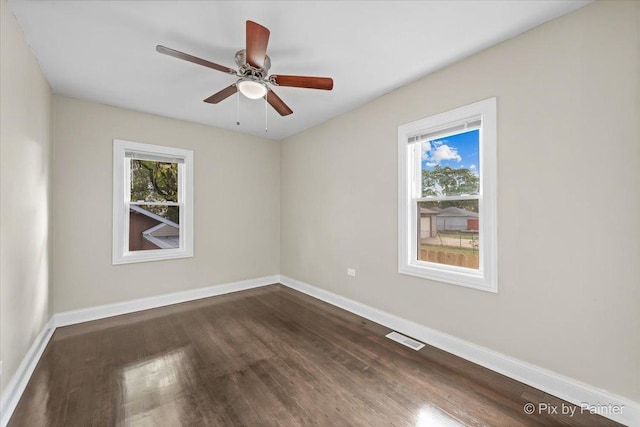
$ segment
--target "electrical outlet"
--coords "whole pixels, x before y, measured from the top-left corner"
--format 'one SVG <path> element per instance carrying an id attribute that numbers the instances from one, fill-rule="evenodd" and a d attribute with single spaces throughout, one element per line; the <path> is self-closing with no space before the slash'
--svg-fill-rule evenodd
<path id="1" fill-rule="evenodd" d="M 356 272 L 355 269 L 349 268 L 347 270 L 347 275 L 349 276 L 354 277 L 356 276 Z"/>

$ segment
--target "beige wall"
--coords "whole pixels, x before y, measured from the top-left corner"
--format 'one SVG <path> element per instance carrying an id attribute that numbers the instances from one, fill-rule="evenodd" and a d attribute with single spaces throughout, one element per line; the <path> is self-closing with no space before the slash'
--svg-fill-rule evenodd
<path id="1" fill-rule="evenodd" d="M 54 170 L 53 249 L 54 311 L 58 312 L 226 283 L 277 274 L 279 269 L 279 147 L 277 142 L 210 127 L 59 96 L 54 96 Z M 112 142 L 114 138 L 194 150 L 195 242 L 193 258 L 112 266 L 111 261 L 112 235 Z"/>
<path id="2" fill-rule="evenodd" d="M 51 315 L 50 245 L 51 159 L 52 100 L 51 91 L 6 1 L 0 0 L 0 9 L 0 231 L 0 358 L 3 362 L 3 372 L 0 383 L 0 390 L 4 389 L 36 337 L 41 331 Z"/>
<path id="3" fill-rule="evenodd" d="M 281 146 L 281 273 L 444 332 L 621 395 L 640 402 L 640 187 L 639 2 L 598 2 L 489 49 L 310 130 L 284 140 Z M 499 294 L 490 293 L 401 275 L 397 272 L 397 126 L 493 96 L 498 97 Z M 357 277 L 346 276 L 347 266 L 357 269 Z"/>

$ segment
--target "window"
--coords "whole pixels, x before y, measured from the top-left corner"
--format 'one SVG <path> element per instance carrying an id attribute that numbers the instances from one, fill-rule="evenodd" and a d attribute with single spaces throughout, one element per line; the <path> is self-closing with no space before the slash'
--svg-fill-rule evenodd
<path id="1" fill-rule="evenodd" d="M 189 257 L 193 256 L 193 151 L 120 140 L 114 140 L 113 234 L 113 264 L 119 264 Z"/>
<path id="2" fill-rule="evenodd" d="M 497 260 L 496 185 L 496 98 L 486 100 L 398 127 L 399 192 L 399 273 L 490 291 L 497 292 Z"/>

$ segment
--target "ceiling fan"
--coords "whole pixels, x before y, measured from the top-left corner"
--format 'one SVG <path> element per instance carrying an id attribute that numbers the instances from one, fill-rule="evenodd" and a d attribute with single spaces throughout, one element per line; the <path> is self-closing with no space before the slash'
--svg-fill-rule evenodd
<path id="1" fill-rule="evenodd" d="M 237 52 L 234 58 L 239 70 L 237 70 L 160 45 L 156 47 L 157 52 L 204 66 L 235 76 L 239 78 L 236 82 L 204 100 L 204 102 L 216 104 L 234 94 L 239 90 L 246 98 L 257 99 L 266 97 L 266 101 L 282 116 L 294 113 L 275 93 L 269 85 L 279 86 L 329 90 L 333 89 L 333 79 L 324 77 L 297 76 L 289 75 L 267 75 L 271 65 L 271 60 L 266 54 L 270 31 L 266 28 L 252 21 L 246 21 L 246 48 Z"/>

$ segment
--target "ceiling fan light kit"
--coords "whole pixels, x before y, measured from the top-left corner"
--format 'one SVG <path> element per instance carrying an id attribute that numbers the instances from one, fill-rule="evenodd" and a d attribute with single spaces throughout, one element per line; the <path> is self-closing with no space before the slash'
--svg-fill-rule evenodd
<path id="1" fill-rule="evenodd" d="M 243 78 L 245 79 L 240 79 L 237 83 L 238 90 L 246 97 L 253 100 L 262 98 L 266 95 L 268 91 L 266 85 L 258 81 L 247 78 Z"/>
<path id="2" fill-rule="evenodd" d="M 333 79 L 325 77 L 295 76 L 283 75 L 272 75 L 268 76 L 268 72 L 271 67 L 271 60 L 266 54 L 270 31 L 266 28 L 252 21 L 246 21 L 246 48 L 237 52 L 235 56 L 235 61 L 238 67 L 237 71 L 231 68 L 208 61 L 164 46 L 159 45 L 155 48 L 160 53 L 207 67 L 238 77 L 238 81 L 204 100 L 204 102 L 216 104 L 238 92 L 242 93 L 246 97 L 253 100 L 262 98 L 282 116 L 290 115 L 294 112 L 281 100 L 269 86 L 278 86 L 328 90 L 333 90 Z"/>

